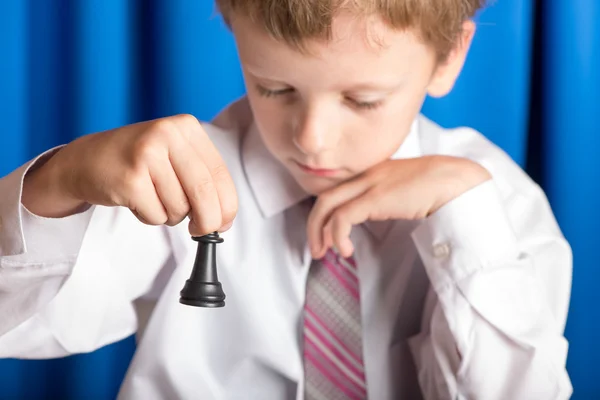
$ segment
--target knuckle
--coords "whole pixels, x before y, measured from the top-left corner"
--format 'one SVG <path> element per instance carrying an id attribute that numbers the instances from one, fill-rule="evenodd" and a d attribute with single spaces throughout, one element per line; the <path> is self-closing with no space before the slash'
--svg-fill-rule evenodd
<path id="1" fill-rule="evenodd" d="M 211 170 L 211 174 L 215 180 L 222 181 L 227 181 L 231 179 L 231 177 L 228 169 L 226 165 L 227 164 L 218 164 L 218 165 L 212 168 Z"/>
<path id="2" fill-rule="evenodd" d="M 190 209 L 188 201 L 184 198 L 179 200 L 176 204 L 172 206 L 167 209 L 168 219 L 166 225 L 173 226 L 178 224 L 186 218 L 189 213 Z"/>
<path id="3" fill-rule="evenodd" d="M 161 141 L 157 136 L 158 135 L 151 132 L 138 138 L 138 139 L 133 146 L 133 154 L 132 159 L 134 167 L 140 167 L 143 165 L 147 165 L 163 156 L 165 152 L 165 148 Z"/>
<path id="4" fill-rule="evenodd" d="M 208 179 L 202 179 L 197 182 L 192 188 L 190 195 L 190 202 L 197 204 L 203 200 L 208 196 L 215 191 L 215 188 L 212 180 Z"/>
<path id="5" fill-rule="evenodd" d="M 189 126 L 191 127 L 199 125 L 200 123 L 196 117 L 191 114 L 183 113 L 184 114 L 179 114 L 174 117 L 177 121 L 185 126 Z"/>
<path id="6" fill-rule="evenodd" d="M 190 211 L 190 205 L 188 199 L 184 196 L 186 195 L 182 195 L 177 203 L 176 207 L 176 211 L 177 215 L 182 216 L 184 217 L 188 215 Z"/>
<path id="7" fill-rule="evenodd" d="M 180 140 L 182 133 L 178 125 L 170 117 L 156 120 L 150 126 L 138 139 L 136 149 L 142 154 L 150 153 L 150 155 L 155 154 L 156 150 L 160 150 L 161 154 L 164 153 L 169 145 Z"/>
<path id="8" fill-rule="evenodd" d="M 318 206 L 320 202 L 321 205 L 326 205 L 330 203 L 332 198 L 332 196 L 331 192 L 327 192 L 319 195 L 317 199 L 317 204 Z"/>
<path id="9" fill-rule="evenodd" d="M 159 139 L 170 138 L 176 135 L 179 135 L 179 129 L 176 123 L 170 118 L 162 118 L 154 121 L 150 128 L 147 132 L 147 136 L 153 139 Z"/>
<path id="10" fill-rule="evenodd" d="M 335 204 L 335 198 L 333 193 L 326 193 L 320 196 L 321 203 L 316 206 L 319 206 L 319 211 L 323 212 L 332 208 Z"/>

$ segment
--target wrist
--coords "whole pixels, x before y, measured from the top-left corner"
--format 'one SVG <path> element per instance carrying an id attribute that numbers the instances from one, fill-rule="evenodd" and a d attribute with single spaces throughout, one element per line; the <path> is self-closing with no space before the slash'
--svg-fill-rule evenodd
<path id="1" fill-rule="evenodd" d="M 435 212 L 440 208 L 469 190 L 492 178 L 491 174 L 481 165 L 465 158 L 449 157 L 442 157 L 436 165 L 434 174 L 435 178 L 435 189 L 433 205 L 429 213 L 429 215 Z"/>
<path id="2" fill-rule="evenodd" d="M 39 159 L 26 174 L 23 181 L 23 187 L 21 199 L 22 205 L 33 214 L 43 217 L 52 218 L 60 218 L 72 215 L 82 211 L 86 206 L 85 202 L 76 198 L 69 193 L 67 189 L 67 184 L 68 180 L 66 174 L 67 169 L 61 166 L 58 156 L 61 150 L 59 150 L 43 159 Z"/>

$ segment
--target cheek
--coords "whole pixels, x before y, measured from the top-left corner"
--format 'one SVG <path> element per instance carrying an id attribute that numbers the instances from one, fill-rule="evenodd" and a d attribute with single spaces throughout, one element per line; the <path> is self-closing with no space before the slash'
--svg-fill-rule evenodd
<path id="1" fill-rule="evenodd" d="M 379 112 L 371 117 L 364 119 L 361 123 L 348 127 L 351 133 L 347 138 L 345 147 L 349 150 L 346 159 L 354 165 L 356 169 L 361 170 L 367 169 L 389 158 L 400 146 L 404 138 L 403 132 L 406 130 L 404 122 L 399 118 L 397 113 L 387 112 Z"/>
<path id="2" fill-rule="evenodd" d="M 415 119 L 419 113 L 423 102 L 425 98 L 425 90 L 418 84 L 414 88 L 395 99 L 382 110 L 367 121 L 367 130 L 368 134 L 363 137 L 361 146 L 367 156 L 376 163 L 387 159 L 397 151 L 408 134 Z"/>
<path id="3" fill-rule="evenodd" d="M 277 102 L 270 99 L 266 99 L 262 97 L 249 95 L 248 97 L 252 108 L 253 116 L 265 144 L 271 152 L 276 153 L 280 151 L 288 146 L 287 139 L 292 137 L 287 133 L 291 130 L 283 107 L 278 107 Z"/>

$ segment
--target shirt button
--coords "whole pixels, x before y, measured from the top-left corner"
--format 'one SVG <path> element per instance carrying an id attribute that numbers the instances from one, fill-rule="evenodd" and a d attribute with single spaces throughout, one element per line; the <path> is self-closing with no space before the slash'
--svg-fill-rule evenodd
<path id="1" fill-rule="evenodd" d="M 445 258 L 449 256 L 451 251 L 450 246 L 448 243 L 440 243 L 442 244 L 438 244 L 433 247 L 433 253 L 434 257 L 438 259 Z"/>

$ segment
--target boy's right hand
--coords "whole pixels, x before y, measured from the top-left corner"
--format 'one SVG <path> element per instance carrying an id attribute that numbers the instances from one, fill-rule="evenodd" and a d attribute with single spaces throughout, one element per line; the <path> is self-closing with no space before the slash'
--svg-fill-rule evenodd
<path id="1" fill-rule="evenodd" d="M 190 234 L 197 236 L 228 229 L 237 213 L 237 195 L 232 179 L 222 158 L 196 118 L 189 115 L 179 115 L 131 125 L 81 137 L 62 148 L 43 165 L 27 174 L 24 183 L 22 199 L 23 205 L 33 213 L 44 217 L 62 217 L 73 214 L 87 204 L 128 207 L 143 223 L 153 225 L 176 225 L 189 215 L 191 219 L 189 227 Z"/>

